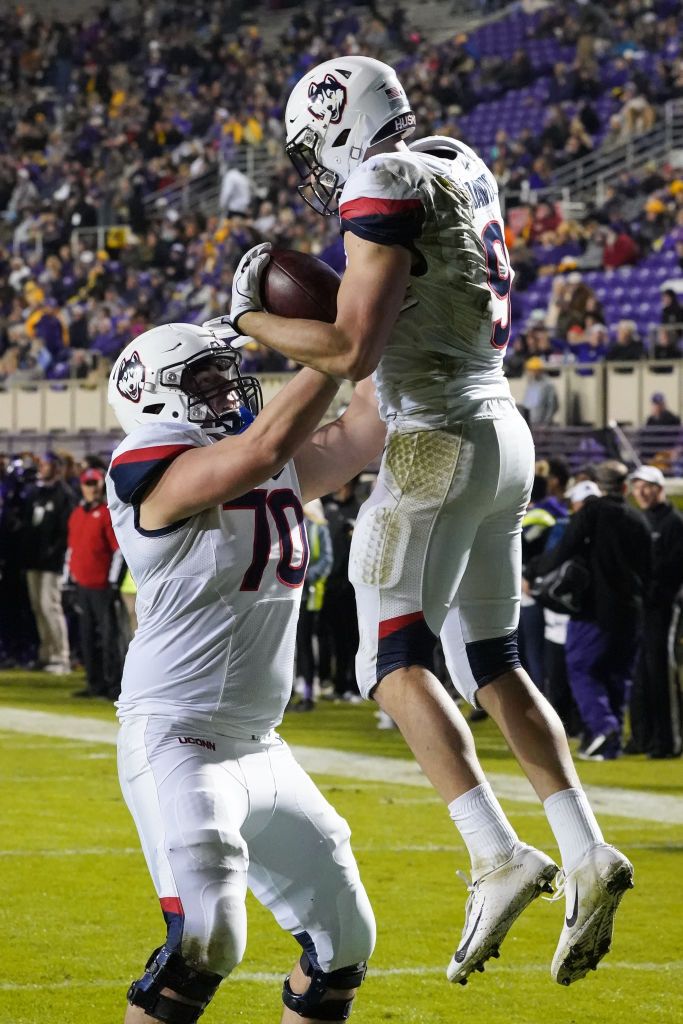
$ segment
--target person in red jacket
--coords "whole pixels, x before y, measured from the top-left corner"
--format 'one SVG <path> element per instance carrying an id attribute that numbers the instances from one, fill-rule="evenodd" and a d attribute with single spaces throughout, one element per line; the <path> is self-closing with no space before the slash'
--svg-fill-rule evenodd
<path id="1" fill-rule="evenodd" d="M 82 654 L 86 676 L 86 688 L 75 695 L 86 697 L 105 697 L 111 699 L 118 697 L 122 666 L 121 651 L 117 613 L 118 587 L 123 561 L 113 529 L 104 491 L 105 474 L 101 469 L 89 468 L 80 475 L 81 501 L 71 514 L 68 523 L 68 545 L 65 564 L 65 578 L 71 580 L 76 588 L 76 603 L 80 611 L 79 624 Z"/>
<path id="2" fill-rule="evenodd" d="M 639 247 L 633 238 L 625 231 L 618 231 L 610 230 L 607 234 L 606 244 L 603 250 L 603 266 L 605 270 L 615 269 L 622 266 L 635 264 L 639 256 Z"/>

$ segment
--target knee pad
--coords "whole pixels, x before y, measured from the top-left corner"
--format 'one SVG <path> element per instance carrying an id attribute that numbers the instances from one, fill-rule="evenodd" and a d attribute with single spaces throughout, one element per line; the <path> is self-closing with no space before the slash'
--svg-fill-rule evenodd
<path id="1" fill-rule="evenodd" d="M 167 1024 L 194 1024 L 202 1014 L 223 979 L 221 975 L 197 970 L 187 965 L 179 951 L 183 934 L 184 918 L 180 901 L 175 899 L 161 899 L 162 910 L 167 926 L 167 942 L 154 951 L 147 962 L 143 976 L 131 984 L 126 997 L 131 1005 L 140 1006 L 146 1013 Z M 163 988 L 169 988 L 180 995 L 201 1004 L 196 1006 L 180 1002 L 162 994 Z"/>
<path id="2" fill-rule="evenodd" d="M 289 976 L 285 979 L 282 996 L 284 1005 L 302 1017 L 334 1022 L 347 1020 L 350 1015 L 354 997 L 346 998 L 333 998 L 322 1002 L 329 989 L 347 989 L 358 988 L 364 979 L 368 967 L 364 961 L 329 972 L 322 972 L 304 951 L 300 961 L 301 968 L 311 982 L 306 992 L 300 995 L 294 993 L 289 984 Z"/>
<path id="3" fill-rule="evenodd" d="M 472 675 L 479 689 L 505 673 L 521 667 L 521 663 L 518 651 L 518 628 L 504 636 L 478 641 L 469 642 L 465 644 L 467 657 Z"/>
<path id="4" fill-rule="evenodd" d="M 198 971 L 188 965 L 180 954 L 165 945 L 154 951 L 147 962 L 144 975 L 130 986 L 127 996 L 129 1004 L 140 1007 L 149 1015 L 168 1024 L 194 1024 L 202 1014 L 223 979 L 221 975 Z M 178 994 L 199 1004 L 195 1005 L 184 1003 L 162 994 L 163 988 L 169 988 Z"/>
<path id="5" fill-rule="evenodd" d="M 385 620 L 379 623 L 376 674 L 377 684 L 388 674 L 398 669 L 416 665 L 433 670 L 434 650 L 437 638 L 427 626 L 423 613 L 420 611 Z"/>

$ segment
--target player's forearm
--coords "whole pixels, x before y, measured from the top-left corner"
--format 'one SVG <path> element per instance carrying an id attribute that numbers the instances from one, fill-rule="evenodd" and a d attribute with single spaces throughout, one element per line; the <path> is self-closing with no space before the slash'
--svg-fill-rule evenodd
<path id="1" fill-rule="evenodd" d="M 272 471 L 276 471 L 289 460 L 300 446 L 312 433 L 329 406 L 338 389 L 338 384 L 328 376 L 311 369 L 304 368 L 264 408 L 244 437 L 258 447 L 259 455 Z"/>
<path id="2" fill-rule="evenodd" d="M 357 385 L 349 407 L 342 417 L 318 429 L 297 454 L 295 459 L 305 501 L 335 490 L 366 468 L 369 463 L 381 453 L 385 440 L 386 426 L 379 417 L 372 380 L 368 378 Z"/>
<path id="3" fill-rule="evenodd" d="M 264 345 L 299 363 L 331 375 L 357 381 L 375 370 L 375 366 L 369 366 L 362 345 L 335 324 L 328 324 L 321 321 L 286 318 L 260 312 L 249 312 L 242 315 L 239 321 L 239 329 Z"/>

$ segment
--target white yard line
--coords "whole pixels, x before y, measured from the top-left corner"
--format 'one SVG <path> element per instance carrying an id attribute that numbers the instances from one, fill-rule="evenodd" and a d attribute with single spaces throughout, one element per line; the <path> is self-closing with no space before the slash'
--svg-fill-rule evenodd
<path id="1" fill-rule="evenodd" d="M 414 761 L 354 753 L 326 748 L 292 746 L 293 753 L 304 768 L 313 775 L 330 775 L 386 784 L 429 788 L 430 785 Z M 115 724 L 84 717 L 10 708 L 0 710 L 0 730 L 56 737 L 68 740 L 112 744 L 116 742 L 117 728 Z M 615 816 L 675 825 L 683 824 L 683 799 L 675 796 L 604 786 L 587 786 L 586 790 L 596 812 Z M 489 772 L 488 777 L 498 796 L 515 802 L 536 803 L 537 799 L 528 781 L 520 775 Z"/>
<path id="2" fill-rule="evenodd" d="M 0 858 L 20 858 L 24 861 L 33 858 L 101 857 L 109 858 L 133 856 L 142 857 L 140 847 L 83 847 L 85 848 L 0 849 Z M 398 845 L 394 844 L 368 845 L 354 843 L 354 853 L 381 854 L 462 854 L 464 844 L 418 844 Z M 659 854 L 670 853 L 683 853 L 683 844 L 669 843 L 628 843 L 623 846 L 629 852 L 643 850 Z M 550 843 L 544 847 L 546 852 L 558 849 Z"/>
<path id="3" fill-rule="evenodd" d="M 89 980 L 67 979 L 58 982 L 0 983 L 0 992 L 17 992 L 68 989 L 111 988 L 124 988 L 130 984 L 130 979 L 123 980 L 105 979 L 93 979 Z M 625 971 L 674 973 L 683 970 L 683 961 L 651 962 L 630 962 L 605 960 L 599 967 L 599 971 Z M 375 968 L 370 965 L 368 974 L 374 979 L 402 976 L 445 976 L 445 967 L 429 966 L 400 967 L 387 969 Z M 276 984 L 282 981 L 283 973 L 242 971 L 238 969 L 231 977 L 231 983 L 240 982 Z M 514 965 L 497 963 L 491 973 L 538 974 L 549 974 L 548 964 L 538 964 Z"/>

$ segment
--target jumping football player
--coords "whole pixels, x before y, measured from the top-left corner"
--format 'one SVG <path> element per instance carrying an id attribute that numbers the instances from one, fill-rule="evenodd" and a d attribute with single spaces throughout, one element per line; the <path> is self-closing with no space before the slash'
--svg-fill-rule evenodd
<path id="1" fill-rule="evenodd" d="M 396 722 L 429 779 L 444 800 L 470 852 L 473 877 L 461 941 L 447 969 L 449 980 L 462 982 L 494 954 L 517 916 L 547 885 L 556 868 L 548 856 L 520 842 L 483 775 L 465 720 L 430 670 L 434 641 L 440 635 L 451 677 L 464 698 L 493 717 L 540 798 L 561 853 L 567 914 L 550 971 L 564 985 L 584 976 L 610 948 L 614 915 L 624 891 L 632 885 L 633 866 L 618 850 L 606 844 L 575 771 L 561 721 L 519 664 L 517 640 L 521 585 L 520 531 L 533 477 L 534 453 L 530 431 L 514 405 L 501 365 L 510 334 L 510 268 L 495 178 L 471 149 L 452 138 L 432 137 L 407 145 L 417 120 L 392 68 L 367 57 L 342 57 L 313 68 L 294 86 L 285 111 L 286 150 L 303 180 L 300 194 L 321 214 L 339 212 L 347 259 L 334 324 L 275 317 L 262 311 L 258 281 L 269 256 L 267 242 L 244 255 L 235 275 L 229 323 L 297 362 L 356 381 L 374 372 L 381 411 L 389 435 L 376 488 L 360 512 L 351 550 L 350 575 L 357 594 L 360 640 L 357 664 L 358 686 Z"/>
<path id="2" fill-rule="evenodd" d="M 126 657 L 120 701 L 119 774 L 124 797 L 136 824 L 167 926 L 166 941 L 150 955 L 143 975 L 129 987 L 125 1024 L 154 1020 L 175 1024 L 195 1023 L 223 980 L 240 963 L 246 946 L 246 887 L 302 945 L 302 957 L 284 983 L 282 1022 L 346 1021 L 375 942 L 375 922 L 350 846 L 350 829 L 323 797 L 275 730 L 291 692 L 298 612 L 308 555 L 302 503 L 341 486 L 381 450 L 386 428 L 379 418 L 371 380 L 359 384 L 344 416 L 312 433 L 338 388 L 327 375 L 305 368 L 262 410 L 259 381 L 239 374 L 239 352 L 203 327 L 171 323 L 148 331 L 129 344 L 113 364 L 108 398 L 127 436 L 113 454 L 106 482 L 112 523 L 137 587 L 138 627 Z"/>

